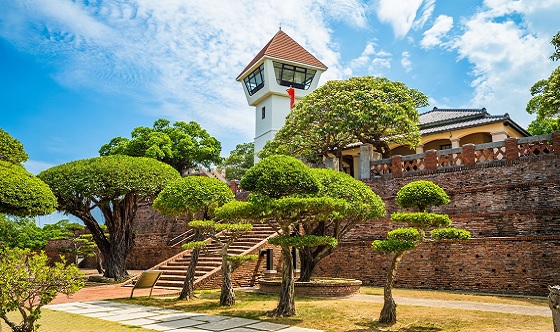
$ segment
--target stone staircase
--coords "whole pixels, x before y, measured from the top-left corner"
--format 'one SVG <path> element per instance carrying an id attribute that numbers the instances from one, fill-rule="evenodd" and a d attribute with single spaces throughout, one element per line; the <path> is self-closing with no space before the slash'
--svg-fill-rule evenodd
<path id="1" fill-rule="evenodd" d="M 160 270 L 164 271 L 156 285 L 157 287 L 174 288 L 181 289 L 183 285 L 190 260 L 190 256 L 191 250 L 187 250 L 149 269 L 152 270 Z M 220 247 L 218 243 L 213 243 L 208 240 L 209 244 L 205 250 L 201 251 L 195 273 L 195 288 L 199 287 L 209 280 L 217 276 L 221 276 L 221 262 Z M 266 244 L 268 239 L 276 234 L 273 228 L 266 224 L 255 224 L 252 231 L 248 232 L 243 235 L 230 245 L 228 253 L 234 255 L 246 254 L 257 251 L 261 247 Z"/>

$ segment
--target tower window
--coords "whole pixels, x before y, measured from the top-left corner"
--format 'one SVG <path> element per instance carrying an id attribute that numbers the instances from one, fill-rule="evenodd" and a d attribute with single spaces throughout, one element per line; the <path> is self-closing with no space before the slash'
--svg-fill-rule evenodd
<path id="1" fill-rule="evenodd" d="M 317 70 L 300 67 L 282 63 L 274 62 L 274 69 L 277 82 L 279 85 L 297 88 L 305 90 L 309 89 L 309 88 Z"/>
<path id="2" fill-rule="evenodd" d="M 265 107 L 262 107 L 261 112 L 261 118 L 264 119 L 265 119 L 266 115 L 266 111 Z"/>
<path id="3" fill-rule="evenodd" d="M 243 80 L 246 86 L 246 88 L 248 92 L 251 96 L 261 89 L 264 85 L 264 64 L 260 66 L 251 73 Z"/>

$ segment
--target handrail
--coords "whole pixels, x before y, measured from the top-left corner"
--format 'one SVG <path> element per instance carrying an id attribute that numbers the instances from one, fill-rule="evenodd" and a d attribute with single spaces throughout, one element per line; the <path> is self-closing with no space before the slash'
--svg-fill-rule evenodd
<path id="1" fill-rule="evenodd" d="M 181 244 L 192 238 L 194 235 L 194 230 L 192 229 L 188 229 L 188 230 L 182 233 L 167 241 L 167 245 L 171 247 L 175 247 L 176 245 Z M 179 241 L 175 242 L 177 239 L 181 239 Z"/>

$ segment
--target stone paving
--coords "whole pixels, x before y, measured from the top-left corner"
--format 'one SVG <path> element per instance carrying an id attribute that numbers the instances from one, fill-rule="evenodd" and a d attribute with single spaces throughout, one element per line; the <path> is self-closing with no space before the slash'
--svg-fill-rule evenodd
<path id="1" fill-rule="evenodd" d="M 92 301 L 90 302 L 78 302 L 46 305 L 47 309 L 67 312 L 104 320 L 118 322 L 125 325 L 134 326 L 160 331 L 181 332 L 214 332 L 218 331 L 229 332 L 261 332 L 265 331 L 284 332 L 322 332 L 324 331 L 259 321 L 250 319 L 185 312 L 177 310 L 163 309 L 155 307 L 125 304 L 107 301 Z"/>

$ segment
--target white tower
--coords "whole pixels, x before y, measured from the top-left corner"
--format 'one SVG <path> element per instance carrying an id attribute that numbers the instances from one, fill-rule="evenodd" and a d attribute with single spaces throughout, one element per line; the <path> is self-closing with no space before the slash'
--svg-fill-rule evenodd
<path id="1" fill-rule="evenodd" d="M 272 140 L 279 129 L 284 125 L 286 117 L 290 111 L 290 98 L 286 90 L 291 87 L 295 88 L 295 98 L 296 102 L 314 90 L 317 86 L 321 74 L 328 68 L 280 29 L 267 44 L 237 77 L 237 81 L 242 82 L 249 106 L 255 106 L 255 112 L 256 126 L 254 144 L 256 153 L 262 149 L 268 140 Z"/>

